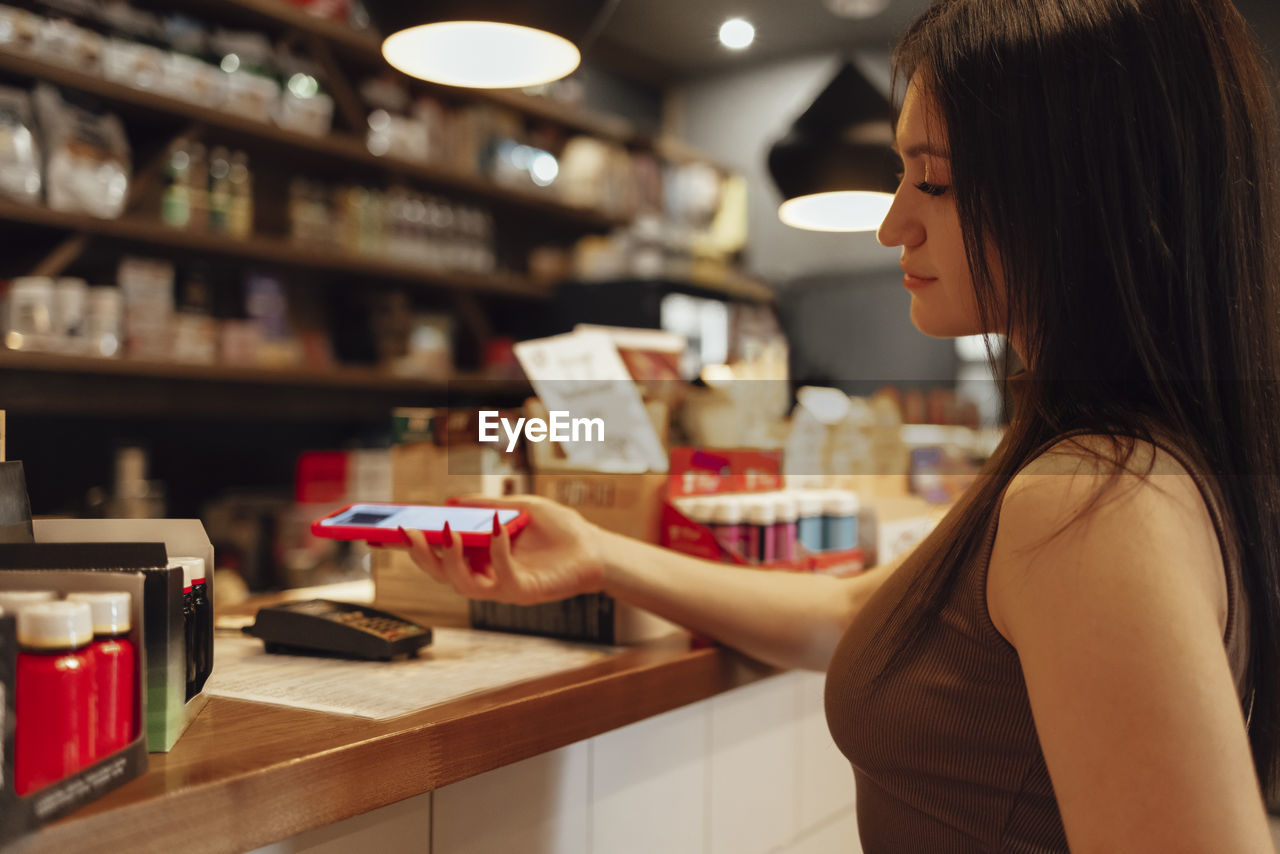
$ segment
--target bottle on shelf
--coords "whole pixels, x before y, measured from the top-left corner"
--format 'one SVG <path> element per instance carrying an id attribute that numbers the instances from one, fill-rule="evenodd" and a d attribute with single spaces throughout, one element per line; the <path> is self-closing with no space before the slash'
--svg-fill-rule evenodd
<path id="1" fill-rule="evenodd" d="M 208 229 L 212 233 L 224 234 L 228 233 L 231 216 L 232 194 L 230 155 L 226 147 L 218 146 L 211 150 L 209 161 Z"/>
<path id="2" fill-rule="evenodd" d="M 208 226 L 208 184 L 209 180 L 208 165 L 205 146 L 198 142 L 193 142 L 188 149 L 189 161 L 187 169 L 187 194 L 190 211 L 189 218 L 189 227 L 195 230 L 205 230 Z"/>
<path id="3" fill-rule="evenodd" d="M 246 238 L 252 233 L 253 228 L 254 208 L 251 172 L 249 168 L 247 155 L 242 151 L 236 151 L 231 155 L 228 179 L 230 184 L 230 207 L 228 223 L 228 233 L 235 237 Z"/>
<path id="4" fill-rule="evenodd" d="M 191 156 L 186 139 L 179 139 L 171 148 L 167 171 L 167 180 L 161 204 L 161 220 L 167 225 L 178 228 L 188 228 L 191 224 L 192 207 L 191 202 Z"/>

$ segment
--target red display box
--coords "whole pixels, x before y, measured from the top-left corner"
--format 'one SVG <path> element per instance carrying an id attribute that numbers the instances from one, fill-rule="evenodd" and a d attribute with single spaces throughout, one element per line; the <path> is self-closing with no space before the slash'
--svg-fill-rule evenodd
<path id="1" fill-rule="evenodd" d="M 781 470 L 781 452 L 746 449 L 719 449 L 710 451 L 678 446 L 671 451 L 667 501 L 662 511 L 660 527 L 660 545 L 696 557 L 740 566 L 802 572 L 817 572 L 839 576 L 856 574 L 865 568 L 861 548 L 826 552 L 807 552 L 799 542 L 796 547 L 800 554 L 790 560 L 751 563 L 742 555 L 723 546 L 710 528 L 688 517 L 672 502 L 678 498 L 734 493 L 763 493 L 783 490 L 786 485 Z"/>

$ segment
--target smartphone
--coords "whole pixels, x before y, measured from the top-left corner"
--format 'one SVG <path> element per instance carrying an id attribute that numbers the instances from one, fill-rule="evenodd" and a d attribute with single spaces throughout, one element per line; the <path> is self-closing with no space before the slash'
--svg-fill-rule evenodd
<path id="1" fill-rule="evenodd" d="M 439 506 L 362 503 L 347 506 L 313 522 L 311 528 L 314 536 L 343 540 L 360 540 L 380 544 L 407 544 L 407 539 L 399 532 L 400 528 L 424 531 L 428 543 L 439 545 L 443 543 L 443 526 L 447 521 L 454 536 L 460 537 L 463 546 L 488 548 L 491 539 L 495 511 L 500 522 L 512 537 L 528 522 L 528 513 L 522 510 L 455 506 Z"/>

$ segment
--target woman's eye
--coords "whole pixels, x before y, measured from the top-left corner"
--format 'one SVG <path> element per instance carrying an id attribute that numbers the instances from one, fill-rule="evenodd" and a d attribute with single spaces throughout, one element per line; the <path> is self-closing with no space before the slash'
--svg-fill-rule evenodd
<path id="1" fill-rule="evenodd" d="M 933 184 L 928 182 L 923 181 L 914 185 L 916 189 L 928 195 L 935 196 L 941 196 L 948 188 L 944 185 Z"/>

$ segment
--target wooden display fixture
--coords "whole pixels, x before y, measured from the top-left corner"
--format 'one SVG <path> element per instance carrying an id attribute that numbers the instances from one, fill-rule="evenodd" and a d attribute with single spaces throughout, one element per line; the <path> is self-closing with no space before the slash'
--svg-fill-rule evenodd
<path id="1" fill-rule="evenodd" d="M 60 212 L 45 207 L 0 200 L 0 220 L 116 239 L 146 246 L 276 264 L 289 268 L 335 271 L 437 287 L 528 297 L 546 297 L 550 291 L 526 278 L 509 274 L 484 274 L 442 270 L 392 258 L 358 255 L 266 237 L 239 238 L 199 231 L 173 228 L 151 219 L 128 215 L 115 219 L 102 219 L 83 214 Z"/>
<path id="2" fill-rule="evenodd" d="M 350 133 L 334 132 L 322 137 L 302 134 L 221 110 L 207 108 L 162 94 L 125 86 L 73 69 L 0 49 L 0 70 L 93 95 L 116 107 L 140 110 L 153 114 L 181 117 L 230 134 L 242 142 L 261 144 L 372 168 L 472 200 L 540 217 L 588 231 L 605 231 L 628 222 L 627 218 L 564 203 L 549 194 L 504 187 L 489 180 L 455 172 L 434 164 L 371 154 L 362 141 Z"/>
<path id="3" fill-rule="evenodd" d="M 0 350 L 0 396 L 9 411 L 22 414 L 187 416 L 286 419 L 335 418 L 351 420 L 382 420 L 394 406 L 438 403 L 453 400 L 515 402 L 531 393 L 527 381 L 491 379 L 477 373 L 459 373 L 440 379 L 403 378 L 371 367 L 338 366 L 324 371 L 299 368 L 267 368 L 95 358 L 49 353 Z"/>

